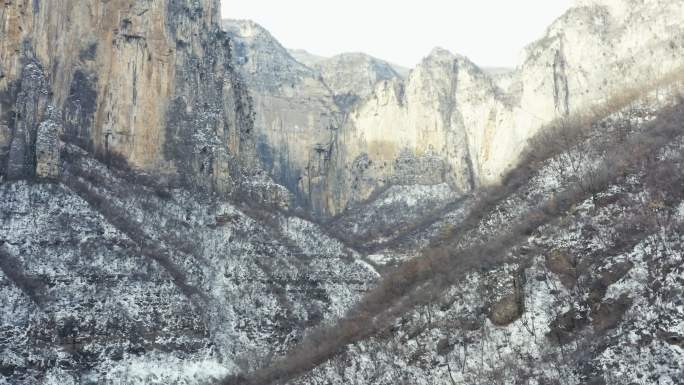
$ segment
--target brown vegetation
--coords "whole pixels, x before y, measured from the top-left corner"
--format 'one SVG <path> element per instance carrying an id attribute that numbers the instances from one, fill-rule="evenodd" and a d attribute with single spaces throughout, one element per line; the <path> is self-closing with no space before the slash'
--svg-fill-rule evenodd
<path id="1" fill-rule="evenodd" d="M 44 284 L 37 278 L 26 275 L 21 266 L 21 262 L 16 258 L 14 257 L 0 245 L 0 269 L 8 279 L 37 305 L 42 306 L 43 302 L 44 288 L 45 290 Z"/>
<path id="2" fill-rule="evenodd" d="M 154 261 L 166 271 L 180 290 L 190 299 L 197 298 L 205 302 L 205 296 L 200 290 L 190 285 L 184 271 L 173 262 L 171 256 L 162 245 L 145 235 L 143 229 L 128 216 L 124 211 L 113 204 L 104 196 L 99 193 L 96 188 L 68 172 L 78 172 L 78 168 L 70 167 L 62 177 L 62 182 L 87 202 L 118 230 L 130 238 L 132 242 L 130 247 L 139 248 L 142 255 Z"/>

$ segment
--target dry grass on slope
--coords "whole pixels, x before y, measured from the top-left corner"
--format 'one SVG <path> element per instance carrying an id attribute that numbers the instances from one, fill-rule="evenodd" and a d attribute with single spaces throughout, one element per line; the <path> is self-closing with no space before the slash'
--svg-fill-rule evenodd
<path id="1" fill-rule="evenodd" d="M 474 229 L 495 205 L 523 185 L 541 162 L 563 152 L 564 148 L 549 147 L 542 141 L 546 147 L 530 150 L 522 165 L 510 173 L 505 184 L 483 191 L 459 231 L 426 251 L 423 256 L 401 265 L 385 276 L 376 288 L 369 292 L 357 306 L 332 327 L 323 327 L 313 331 L 285 357 L 256 372 L 226 378 L 220 384 L 239 384 L 262 385 L 286 382 L 309 371 L 333 357 L 347 345 L 367 338 L 390 327 L 398 317 L 420 304 L 427 302 L 472 271 L 488 270 L 505 260 L 511 248 L 519 244 L 543 225 L 547 224 L 565 213 L 574 205 L 602 191 L 608 186 L 642 167 L 642 163 L 658 150 L 683 134 L 684 101 L 664 110 L 642 130 L 625 137 L 605 142 L 600 152 L 605 155 L 600 159 L 594 159 L 583 171 L 581 177 L 567 183 L 561 191 L 520 214 L 503 230 L 495 235 L 462 242 L 463 228 Z M 577 132 L 576 140 L 581 140 L 590 129 L 592 120 L 578 119 L 572 124 L 564 123 L 563 129 Z M 624 98 L 604 110 L 609 111 L 621 104 L 634 99 Z"/>
<path id="2" fill-rule="evenodd" d="M 66 164 L 60 179 L 63 184 L 89 204 L 91 208 L 98 212 L 116 229 L 127 236 L 129 240 L 124 240 L 131 249 L 137 250 L 142 256 L 155 262 L 166 272 L 177 287 L 190 301 L 199 306 L 203 306 L 207 300 L 206 295 L 198 288 L 190 284 L 187 275 L 180 266 L 175 263 L 172 256 L 173 252 L 159 241 L 147 235 L 140 224 L 124 209 L 114 204 L 109 197 L 104 194 L 93 184 L 89 183 L 85 177 L 94 178 L 90 173 L 77 162 L 73 161 Z"/>

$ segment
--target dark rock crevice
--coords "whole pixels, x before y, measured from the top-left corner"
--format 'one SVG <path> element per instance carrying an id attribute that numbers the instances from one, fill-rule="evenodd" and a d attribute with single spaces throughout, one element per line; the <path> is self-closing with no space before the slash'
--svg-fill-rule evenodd
<path id="1" fill-rule="evenodd" d="M 43 119 L 45 111 L 49 103 L 48 83 L 42 67 L 37 61 L 29 60 L 24 66 L 16 97 L 12 104 L 12 109 L 9 114 L 8 125 L 11 132 L 11 139 L 7 161 L 6 175 L 10 179 L 29 179 L 35 177 L 36 159 L 36 151 L 35 147 L 39 125 Z"/>
<path id="2" fill-rule="evenodd" d="M 567 72 L 567 62 L 563 50 L 563 46 L 561 42 L 561 47 L 556 52 L 553 66 L 554 88 L 553 93 L 556 112 L 559 116 L 568 116 L 570 113 L 569 98 L 569 84 Z"/>

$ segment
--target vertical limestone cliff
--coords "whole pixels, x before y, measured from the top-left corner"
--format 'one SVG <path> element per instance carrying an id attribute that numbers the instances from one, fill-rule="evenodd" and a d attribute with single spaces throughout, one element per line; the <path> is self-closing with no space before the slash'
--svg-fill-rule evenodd
<path id="1" fill-rule="evenodd" d="M 473 186 L 498 182 L 503 174 L 517 163 L 527 141 L 545 125 L 556 119 L 584 113 L 634 87 L 644 86 L 681 71 L 684 65 L 682 58 L 684 31 L 681 22 L 684 11 L 682 2 L 613 0 L 580 2 L 550 26 L 544 37 L 526 48 L 523 63 L 515 72 L 505 75 L 505 82 L 484 72 L 467 60 L 437 49 L 415 69 L 403 85 L 406 97 L 387 97 L 387 85 L 380 85 L 372 96 L 361 102 L 351 114 L 344 132 L 355 138 L 343 143 L 349 143 L 349 153 L 369 155 L 376 162 L 391 162 L 403 148 L 417 155 L 430 147 L 448 166 L 447 170 L 457 189 L 467 190 Z M 376 143 L 395 149 L 381 156 Z M 402 85 L 395 85 L 391 89 L 402 89 Z M 351 156 L 346 163 L 354 162 Z"/>
<path id="2" fill-rule="evenodd" d="M 448 182 L 456 191 L 467 191 L 475 187 L 478 182 L 477 170 L 472 166 L 481 156 L 478 145 L 497 123 L 496 107 L 504 104 L 496 96 L 498 91 L 489 77 L 466 58 L 454 55 L 442 49 L 435 49 L 418 67 L 413 70 L 406 81 L 396 80 L 381 82 L 371 95 L 353 109 L 341 134 L 337 169 L 346 171 L 335 176 L 341 180 L 337 204 L 342 207 L 349 201 L 366 200 L 375 190 L 391 185 L 433 185 Z M 348 171 L 344 167 L 344 163 L 353 165 Z"/>
<path id="3" fill-rule="evenodd" d="M 513 81 L 507 92 L 512 102 L 511 117 L 485 146 L 496 150 L 490 162 L 482 166 L 487 182 L 497 181 L 501 173 L 517 162 L 521 150 L 528 139 L 553 119 L 585 113 L 636 89 L 643 88 L 681 73 L 684 69 L 684 29 L 681 22 L 684 15 L 684 4 L 680 1 L 650 0 L 581 0 L 547 29 L 545 36 L 525 48 L 523 63 L 512 76 Z"/>
<path id="4" fill-rule="evenodd" d="M 151 1 L 116 0 L 104 2 L 93 0 L 40 1 L 6 0 L 0 9 L 0 174 L 10 178 L 36 175 L 36 163 L 55 163 L 45 159 L 48 153 L 57 156 L 59 152 L 36 153 L 36 145 L 52 141 L 59 127 L 63 127 L 63 140 L 75 143 L 106 157 L 121 156 L 134 168 L 151 173 L 176 177 L 185 182 L 226 191 L 231 189 L 233 169 L 238 158 L 248 165 L 254 161 L 251 133 L 252 118 L 248 95 L 230 63 L 229 41 L 219 25 L 219 0 L 192 1 L 188 0 Z M 45 165 L 40 165 L 38 175 L 45 175 Z"/>

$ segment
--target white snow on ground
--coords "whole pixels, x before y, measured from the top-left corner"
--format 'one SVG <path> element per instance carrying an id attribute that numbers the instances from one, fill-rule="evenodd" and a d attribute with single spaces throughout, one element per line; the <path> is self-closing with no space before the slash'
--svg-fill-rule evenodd
<path id="1" fill-rule="evenodd" d="M 388 206 L 396 205 L 398 203 L 404 203 L 407 207 L 412 208 L 419 204 L 425 204 L 429 202 L 435 202 L 444 201 L 455 198 L 456 195 L 451 187 L 445 183 L 434 185 L 391 186 L 379 201 L 373 204 L 379 209 Z"/>
<path id="2" fill-rule="evenodd" d="M 196 361 L 182 360 L 172 355 L 154 353 L 141 357 L 130 357 L 113 366 L 106 379 L 112 385 L 125 385 L 130 383 L 151 385 L 184 384 L 199 384 L 217 380 L 227 375 L 237 368 L 228 366 L 211 359 Z"/>

